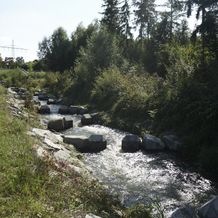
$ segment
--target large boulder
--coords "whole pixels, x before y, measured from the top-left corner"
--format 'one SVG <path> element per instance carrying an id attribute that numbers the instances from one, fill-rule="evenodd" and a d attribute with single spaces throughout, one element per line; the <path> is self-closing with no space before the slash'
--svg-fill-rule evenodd
<path id="1" fill-rule="evenodd" d="M 79 108 L 78 106 L 72 106 L 72 104 L 69 108 L 69 112 L 71 115 L 78 114 Z"/>
<path id="2" fill-rule="evenodd" d="M 142 146 L 141 146 L 143 150 L 148 151 L 163 151 L 165 149 L 165 145 L 161 140 L 160 138 L 147 134 L 146 134 L 143 139 L 142 144 Z"/>
<path id="3" fill-rule="evenodd" d="M 67 135 L 63 137 L 63 141 L 68 144 L 73 144 L 76 149 L 81 152 L 86 153 L 96 153 L 101 151 L 105 149 L 106 149 L 107 143 L 103 136 L 101 135 L 92 135 L 88 138 L 85 136 L 69 136 Z"/>
<path id="4" fill-rule="evenodd" d="M 188 206 L 184 206 L 184 207 L 176 209 L 171 215 L 170 218 L 197 218 L 195 211 L 192 207 Z"/>
<path id="5" fill-rule="evenodd" d="M 218 196 L 215 197 L 211 200 L 198 209 L 198 214 L 200 217 L 201 218 L 218 218 Z"/>
<path id="6" fill-rule="evenodd" d="M 38 93 L 38 99 L 42 101 L 46 101 L 50 98 L 44 93 Z"/>
<path id="7" fill-rule="evenodd" d="M 41 114 L 50 114 L 50 110 L 49 106 L 45 105 L 43 105 L 38 108 L 38 112 Z"/>
<path id="8" fill-rule="evenodd" d="M 69 108 L 69 113 L 73 115 L 73 114 L 77 114 L 82 115 L 87 113 L 88 111 L 88 109 L 82 106 L 77 106 L 71 105 Z"/>
<path id="9" fill-rule="evenodd" d="M 57 132 L 65 130 L 73 127 L 73 120 L 71 119 L 61 118 L 63 119 L 51 120 L 48 122 L 48 129 L 50 130 L 57 131 Z"/>
<path id="10" fill-rule="evenodd" d="M 84 114 L 81 119 L 81 124 L 84 125 L 89 125 L 93 124 L 93 119 L 91 115 L 89 114 Z"/>
<path id="11" fill-rule="evenodd" d="M 64 128 L 67 129 L 74 127 L 73 126 L 73 120 L 70 118 L 65 118 L 67 117 L 63 118 L 64 120 Z"/>
<path id="12" fill-rule="evenodd" d="M 56 100 L 52 98 L 49 98 L 47 101 L 48 106 L 49 105 L 52 104 L 56 104 Z"/>
<path id="13" fill-rule="evenodd" d="M 131 135 L 126 135 L 122 140 L 122 150 L 125 152 L 135 152 L 139 150 L 142 142 L 141 138 L 136 135 L 130 134 Z"/>
<path id="14" fill-rule="evenodd" d="M 69 135 L 64 135 L 63 138 L 64 143 L 68 144 L 72 144 L 73 145 L 77 148 L 79 148 L 79 149 L 84 147 L 86 146 L 88 141 L 88 137 L 80 135 L 75 136 Z"/>
<path id="15" fill-rule="evenodd" d="M 58 113 L 60 114 L 64 114 L 62 115 L 66 114 L 69 114 L 70 112 L 69 107 L 68 106 L 64 106 L 64 105 L 60 107 Z"/>
<path id="16" fill-rule="evenodd" d="M 163 135 L 161 138 L 162 140 L 165 144 L 167 150 L 172 151 L 178 151 L 181 147 L 182 143 L 181 145 L 181 142 L 177 136 L 172 134 L 167 134 L 169 135 Z"/>
<path id="17" fill-rule="evenodd" d="M 84 150 L 84 152 L 94 153 L 99 152 L 105 150 L 107 146 L 107 142 L 106 141 L 102 135 L 91 135 L 88 139 L 88 145 Z"/>

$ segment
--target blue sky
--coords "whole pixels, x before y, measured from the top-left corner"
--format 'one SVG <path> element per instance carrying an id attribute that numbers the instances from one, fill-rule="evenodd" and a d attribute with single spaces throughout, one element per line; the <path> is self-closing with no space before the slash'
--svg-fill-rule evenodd
<path id="1" fill-rule="evenodd" d="M 10 46 L 14 39 L 15 46 L 28 49 L 28 51 L 15 51 L 15 56 L 23 56 L 26 61 L 33 60 L 37 58 L 38 43 L 42 40 L 44 36 L 50 36 L 55 29 L 61 26 L 66 30 L 69 35 L 74 31 L 77 25 L 82 21 L 85 27 L 92 22 L 95 18 L 101 18 L 101 7 L 103 0 L 0 0 L 0 45 Z M 11 49 L 4 49 L 0 48 L 0 53 L 3 57 L 12 55 Z M 162 0 L 158 1 L 162 3 Z"/>

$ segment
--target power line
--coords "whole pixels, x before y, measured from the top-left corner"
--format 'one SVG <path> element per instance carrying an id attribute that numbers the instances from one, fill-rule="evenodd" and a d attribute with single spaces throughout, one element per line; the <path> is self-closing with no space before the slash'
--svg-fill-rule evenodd
<path id="1" fill-rule="evenodd" d="M 12 45 L 10 46 L 0 45 L 0 48 L 11 49 L 12 53 L 12 56 L 14 60 L 15 58 L 15 50 L 20 50 L 27 51 L 28 49 L 23 48 L 15 47 L 14 40 L 12 40 Z"/>

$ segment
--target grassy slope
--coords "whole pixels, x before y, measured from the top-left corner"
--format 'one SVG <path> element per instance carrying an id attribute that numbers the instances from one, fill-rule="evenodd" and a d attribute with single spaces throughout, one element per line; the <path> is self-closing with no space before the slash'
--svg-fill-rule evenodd
<path id="1" fill-rule="evenodd" d="M 0 174 L 0 217 L 69 217 L 83 215 L 89 212 L 105 217 L 119 217 L 116 212 L 118 210 L 123 214 L 122 217 L 142 217 L 147 218 L 151 217 L 145 207 L 138 206 L 128 209 L 123 208 L 119 202 L 106 193 L 104 189 L 95 182 L 88 181 L 72 172 L 67 172 L 63 173 L 52 164 L 51 160 L 43 161 L 37 158 L 32 146 L 35 142 L 31 137 L 26 134 L 29 124 L 22 120 L 11 116 L 6 107 L 6 96 L 5 89 L 0 86 Z M 51 172 L 56 172 L 51 175 Z"/>

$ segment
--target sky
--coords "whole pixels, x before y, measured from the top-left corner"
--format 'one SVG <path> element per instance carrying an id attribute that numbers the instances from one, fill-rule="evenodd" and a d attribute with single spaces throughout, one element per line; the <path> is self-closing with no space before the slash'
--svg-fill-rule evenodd
<path id="1" fill-rule="evenodd" d="M 0 0 L 0 46 L 12 46 L 12 40 L 14 40 L 15 47 L 28 49 L 26 50 L 15 50 L 15 57 L 21 56 L 24 57 L 25 61 L 30 61 L 38 58 L 37 57 L 38 43 L 46 36 L 50 36 L 54 30 L 61 26 L 66 30 L 69 36 L 76 28 L 81 21 L 85 27 L 95 19 L 101 19 L 101 10 L 102 0 Z M 11 49 L 0 48 L 0 53 L 3 58 L 6 57 L 12 56 L 12 52 Z M 193 26 L 193 20 L 190 25 Z"/>

